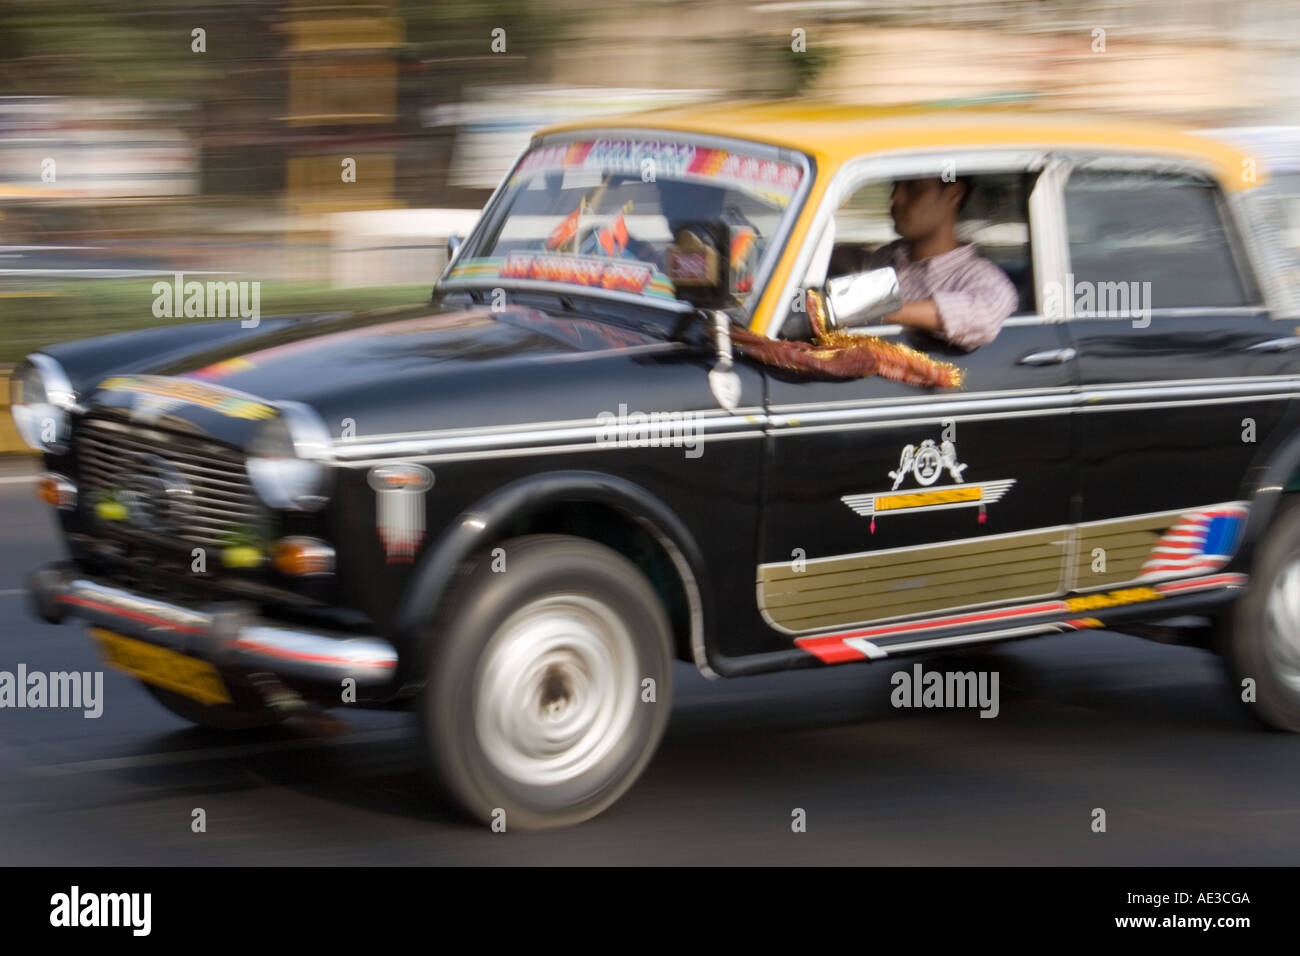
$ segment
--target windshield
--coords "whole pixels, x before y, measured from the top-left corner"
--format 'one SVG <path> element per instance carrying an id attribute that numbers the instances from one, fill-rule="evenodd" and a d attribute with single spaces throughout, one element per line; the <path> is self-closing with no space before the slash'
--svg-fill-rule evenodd
<path id="1" fill-rule="evenodd" d="M 750 298 L 786 219 L 793 214 L 792 201 L 805 177 L 804 166 L 773 149 L 747 144 L 725 149 L 698 146 L 687 139 L 667 138 L 595 138 L 535 147 L 525 154 L 484 220 L 485 224 L 443 282 L 487 285 L 503 279 L 503 284 L 559 283 L 666 300 L 680 298 L 668 270 L 668 252 L 683 225 L 705 222 L 717 228 L 727 246 L 729 300 L 739 306 Z"/>

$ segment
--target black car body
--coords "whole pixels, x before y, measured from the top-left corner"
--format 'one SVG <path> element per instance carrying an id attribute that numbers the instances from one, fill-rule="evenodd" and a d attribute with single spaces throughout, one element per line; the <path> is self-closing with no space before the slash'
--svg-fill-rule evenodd
<path id="1" fill-rule="evenodd" d="M 668 716 L 673 658 L 718 677 L 875 659 L 1104 626 L 1203 641 L 1224 651 L 1240 678 L 1258 680 L 1264 718 L 1300 729 L 1300 635 L 1268 635 L 1300 622 L 1300 577 L 1291 493 L 1300 489 L 1300 339 L 1289 274 L 1230 172 L 1237 154 L 1205 141 L 1040 118 L 946 112 L 904 129 L 894 117 L 839 111 L 831 119 L 776 105 L 725 118 L 708 108 L 546 132 L 507 180 L 423 307 L 375 313 L 190 324 L 49 347 L 19 376 L 29 435 L 54 420 L 41 444 L 70 559 L 33 575 L 32 595 L 45 618 L 87 618 L 115 663 L 145 680 L 168 706 L 199 723 L 242 728 L 304 705 L 416 707 L 438 776 L 471 813 L 488 821 L 502 807 L 524 826 L 585 819 L 614 802 L 648 762 Z M 799 375 L 731 354 L 717 314 L 776 339 L 797 335 L 793 301 L 823 281 L 837 217 L 865 182 L 938 172 L 952 155 L 967 172 L 1007 185 L 1012 221 L 986 223 L 991 255 L 1020 287 L 1022 305 L 993 342 L 967 354 L 890 326 L 876 330 L 962 367 L 962 389 L 920 388 L 879 377 L 846 380 Z M 715 162 L 743 200 L 711 213 L 686 196 L 732 260 L 717 299 L 653 291 L 670 267 L 663 242 L 637 240 L 636 204 L 648 203 L 634 178 L 600 180 L 566 219 L 571 156 L 594 145 L 632 165 Z M 1142 316 L 1076 308 L 1076 281 L 1123 282 L 1117 261 L 1157 289 Z M 604 242 L 629 252 L 630 279 L 584 251 Z M 1071 299 L 1062 311 L 1049 303 L 1051 281 Z M 608 190 L 635 196 L 610 206 Z"/>

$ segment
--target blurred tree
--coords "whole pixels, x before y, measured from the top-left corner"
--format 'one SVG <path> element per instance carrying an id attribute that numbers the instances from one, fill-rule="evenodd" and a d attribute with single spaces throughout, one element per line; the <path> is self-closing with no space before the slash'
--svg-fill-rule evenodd
<path id="1" fill-rule="evenodd" d="M 407 42 L 401 53 L 403 65 L 399 94 L 404 116 L 429 117 L 437 107 L 464 102 L 466 87 L 535 83 L 544 84 L 553 80 L 555 57 L 581 54 L 573 45 L 573 26 L 579 17 L 595 15 L 592 10 L 579 10 L 574 4 L 539 0 L 397 0 L 397 13 L 405 22 Z M 413 201 L 432 201 L 462 206 L 479 206 L 487 196 L 482 190 L 458 188 L 449 182 L 456 131 L 454 127 L 424 128 L 417 144 L 420 154 L 401 164 L 401 193 Z"/>
<path id="2" fill-rule="evenodd" d="M 471 68 L 476 82 L 491 83 L 546 82 L 550 58 L 559 54 L 579 11 L 541 0 L 440 0 L 436 4 L 420 0 L 399 0 L 399 10 L 407 26 L 408 52 L 438 72 L 458 74 Z"/>
<path id="3" fill-rule="evenodd" d="M 211 81 L 221 77 L 220 54 L 211 43 L 207 55 L 191 51 L 191 29 L 202 27 L 212 34 L 221 20 L 238 21 L 242 9 L 267 3 L 234 3 L 218 11 L 177 0 L 140 0 L 129 5 L 101 0 L 8 0 L 0 6 L 0 95 L 46 95 L 115 96 L 196 101 L 220 94 Z"/>
<path id="4" fill-rule="evenodd" d="M 789 34 L 754 33 L 745 34 L 737 40 L 743 51 L 738 61 L 744 64 L 749 79 L 745 91 L 748 95 L 785 97 L 798 95 L 809 90 L 834 60 L 837 51 L 822 41 L 804 43 L 802 49 L 796 50 Z"/>

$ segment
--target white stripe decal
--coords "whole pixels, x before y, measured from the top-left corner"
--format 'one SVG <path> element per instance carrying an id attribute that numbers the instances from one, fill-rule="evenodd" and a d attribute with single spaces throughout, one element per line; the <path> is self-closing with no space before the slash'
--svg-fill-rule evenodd
<path id="1" fill-rule="evenodd" d="M 867 658 L 873 660 L 882 659 L 888 656 L 887 652 L 872 642 L 864 638 L 848 638 L 843 641 L 843 643 L 859 651 Z"/>
<path id="2" fill-rule="evenodd" d="M 371 463 L 396 456 L 416 460 L 457 460 L 464 457 L 460 452 L 530 449 L 554 441 L 556 451 L 573 451 L 602 446 L 619 447 L 622 442 L 641 439 L 648 429 L 665 430 L 689 422 L 701 439 L 763 435 L 780 435 L 917 426 L 944 420 L 981 421 L 1043 416 L 1063 411 L 1093 412 L 1186 407 L 1282 400 L 1300 397 L 1300 377 L 1286 376 L 1236 380 L 1213 379 L 1042 390 L 1009 391 L 900 400 L 774 406 L 769 414 L 755 406 L 732 414 L 715 408 L 652 413 L 670 416 L 666 421 L 609 424 L 593 419 L 397 433 L 333 441 L 331 450 L 340 463 Z"/>

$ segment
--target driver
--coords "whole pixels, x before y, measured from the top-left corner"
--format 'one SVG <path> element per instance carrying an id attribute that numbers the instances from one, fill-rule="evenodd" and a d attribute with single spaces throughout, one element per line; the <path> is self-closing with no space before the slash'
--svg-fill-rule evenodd
<path id="1" fill-rule="evenodd" d="M 859 257 L 846 271 L 862 271 L 893 266 L 898 274 L 903 307 L 880 318 L 881 324 L 896 324 L 924 330 L 968 352 L 995 339 L 1005 318 L 1017 308 L 1019 297 L 1015 286 L 1002 270 L 979 255 L 972 244 L 959 244 L 955 235 L 956 221 L 972 190 L 970 178 L 958 177 L 954 182 L 936 178 L 894 181 L 891 197 L 891 217 L 900 239 Z"/>

